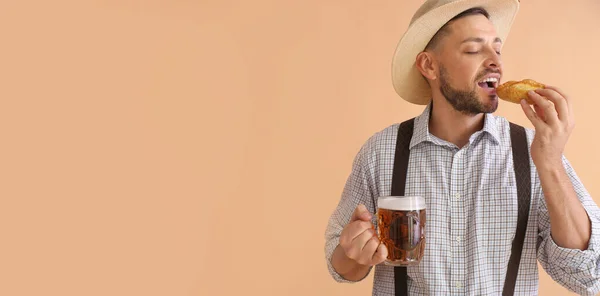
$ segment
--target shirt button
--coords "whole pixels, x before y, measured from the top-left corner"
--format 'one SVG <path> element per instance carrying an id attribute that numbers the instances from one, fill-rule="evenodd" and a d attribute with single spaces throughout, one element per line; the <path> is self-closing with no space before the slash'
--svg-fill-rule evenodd
<path id="1" fill-rule="evenodd" d="M 461 282 L 456 282 L 455 284 L 456 288 L 462 288 L 462 286 Z"/>
<path id="2" fill-rule="evenodd" d="M 459 193 L 455 193 L 454 195 L 454 199 L 457 201 L 461 199 L 461 195 Z"/>
<path id="3" fill-rule="evenodd" d="M 457 242 L 461 242 L 462 241 L 462 237 L 460 236 L 458 236 L 455 238 Z"/>

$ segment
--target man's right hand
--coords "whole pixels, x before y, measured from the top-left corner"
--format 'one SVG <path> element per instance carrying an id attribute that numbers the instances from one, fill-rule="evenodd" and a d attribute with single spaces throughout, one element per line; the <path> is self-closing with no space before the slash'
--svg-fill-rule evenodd
<path id="1" fill-rule="evenodd" d="M 342 230 L 339 242 L 339 246 L 343 249 L 345 255 L 350 259 L 361 265 L 368 266 L 374 266 L 384 261 L 388 255 L 388 251 L 384 244 L 380 244 L 379 240 L 376 234 L 372 223 L 371 222 L 372 215 L 364 205 L 360 204 L 356 208 L 348 224 Z"/>

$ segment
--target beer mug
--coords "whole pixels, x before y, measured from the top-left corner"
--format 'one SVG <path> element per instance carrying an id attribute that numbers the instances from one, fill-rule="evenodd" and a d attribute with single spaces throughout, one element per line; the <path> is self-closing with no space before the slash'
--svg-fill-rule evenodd
<path id="1" fill-rule="evenodd" d="M 405 266 L 418 264 L 424 255 L 425 243 L 426 207 L 425 198 L 417 196 L 387 196 L 378 198 L 377 220 L 378 226 L 378 238 L 386 247 L 389 253 L 383 264 L 394 266 Z"/>

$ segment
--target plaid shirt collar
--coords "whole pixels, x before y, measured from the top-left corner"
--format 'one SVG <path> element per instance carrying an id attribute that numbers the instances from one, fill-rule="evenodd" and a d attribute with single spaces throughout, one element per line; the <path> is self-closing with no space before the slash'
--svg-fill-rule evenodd
<path id="1" fill-rule="evenodd" d="M 415 119 L 413 135 L 410 145 L 410 149 L 423 142 L 431 142 L 438 145 L 456 147 L 455 145 L 436 137 L 429 132 L 429 122 L 432 105 L 432 103 L 429 103 L 423 112 L 418 116 Z M 482 135 L 487 134 L 494 144 L 499 144 L 499 134 L 496 117 L 490 113 L 486 113 L 484 119 L 484 125 L 482 130 L 478 131 L 472 135 L 469 141 L 472 143 Z"/>

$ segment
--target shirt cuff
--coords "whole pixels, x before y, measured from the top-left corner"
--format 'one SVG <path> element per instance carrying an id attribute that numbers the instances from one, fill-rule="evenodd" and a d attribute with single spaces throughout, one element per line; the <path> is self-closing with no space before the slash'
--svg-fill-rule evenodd
<path id="1" fill-rule="evenodd" d="M 548 251 L 548 258 L 550 262 L 554 262 L 559 266 L 573 270 L 586 270 L 595 269 L 597 262 L 600 257 L 599 249 L 600 243 L 600 221 L 586 210 L 591 224 L 591 233 L 587 249 L 583 250 L 566 248 L 558 246 L 550 234 L 549 233 L 549 238 L 546 242 L 546 248 Z"/>

